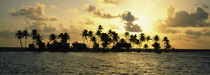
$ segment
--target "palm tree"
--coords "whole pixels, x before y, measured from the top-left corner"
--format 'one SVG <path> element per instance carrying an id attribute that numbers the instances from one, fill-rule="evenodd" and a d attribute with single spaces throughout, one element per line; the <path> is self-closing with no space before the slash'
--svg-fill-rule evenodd
<path id="1" fill-rule="evenodd" d="M 149 45 L 151 45 L 150 42 L 151 39 L 150 36 L 147 36 L 146 39 L 147 43 L 146 43 L 149 48 Z"/>
<path id="2" fill-rule="evenodd" d="M 91 40 L 94 44 L 96 41 L 96 37 L 94 35 L 92 38 L 91 36 Z"/>
<path id="3" fill-rule="evenodd" d="M 171 44 L 170 46 L 169 41 L 167 37 L 165 36 L 163 39 L 163 41 L 165 45 L 165 49 L 170 49 L 171 48 Z"/>
<path id="4" fill-rule="evenodd" d="M 82 32 L 82 36 L 84 39 L 84 44 L 86 39 L 87 41 L 88 34 L 88 30 L 84 29 Z"/>
<path id="5" fill-rule="evenodd" d="M 145 42 L 145 37 L 144 33 L 141 33 L 140 36 L 141 43 L 140 44 L 140 48 L 142 43 L 143 45 L 144 40 Z"/>
<path id="6" fill-rule="evenodd" d="M 111 36 L 112 36 L 112 32 L 114 32 L 110 29 L 109 28 L 108 35 Z"/>
<path id="7" fill-rule="evenodd" d="M 91 38 L 93 35 L 93 31 L 89 31 L 88 33 L 88 37 L 91 42 Z M 89 45 L 87 46 L 90 46 L 90 44 L 88 42 Z"/>
<path id="8" fill-rule="evenodd" d="M 31 35 L 33 42 L 34 43 L 36 43 L 36 40 L 38 33 L 36 29 L 33 29 Z"/>
<path id="9" fill-rule="evenodd" d="M 125 32 L 126 41 L 128 42 L 129 32 Z"/>
<path id="10" fill-rule="evenodd" d="M 131 35 L 129 40 L 132 45 L 133 45 L 134 41 L 134 35 Z"/>
<path id="11" fill-rule="evenodd" d="M 101 31 L 97 30 L 96 34 L 99 38 L 101 35 Z"/>
<path id="12" fill-rule="evenodd" d="M 67 43 L 68 40 L 70 40 L 70 36 L 69 33 L 64 33 L 64 40 L 65 38 L 64 43 Z"/>
<path id="13" fill-rule="evenodd" d="M 168 42 L 169 41 L 167 37 L 165 36 L 163 39 L 164 42 Z"/>
<path id="14" fill-rule="evenodd" d="M 154 38 L 155 41 L 159 41 L 159 36 L 157 34 Z"/>
<path id="15" fill-rule="evenodd" d="M 102 33 L 102 29 L 104 28 L 100 25 L 99 24 L 98 29 L 95 34 L 97 35 L 98 40 L 97 41 L 100 46 L 100 40 Z"/>
<path id="16" fill-rule="evenodd" d="M 100 30 L 101 32 L 103 28 L 100 24 L 98 27 L 99 32 Z"/>
<path id="17" fill-rule="evenodd" d="M 35 39 L 37 40 L 35 41 L 38 46 L 40 44 L 43 43 L 42 38 L 43 37 L 39 34 L 38 33 Z"/>
<path id="18" fill-rule="evenodd" d="M 153 46 L 155 51 L 159 50 L 160 46 L 159 42 L 158 44 L 159 38 L 159 36 L 157 34 L 154 38 L 155 42 L 152 46 Z"/>
<path id="19" fill-rule="evenodd" d="M 51 41 L 53 41 L 54 45 L 57 41 L 56 38 L 58 37 L 54 34 L 50 34 L 49 39 Z"/>
<path id="20" fill-rule="evenodd" d="M 146 44 L 144 44 L 144 49 L 148 49 L 148 45 Z"/>
<path id="21" fill-rule="evenodd" d="M 110 36 L 108 37 L 112 39 L 111 40 L 112 46 L 113 46 L 117 43 L 119 38 L 118 33 L 114 32 L 116 31 L 109 30 L 108 35 Z"/>
<path id="22" fill-rule="evenodd" d="M 120 43 L 126 43 L 125 39 L 120 39 Z"/>
<path id="23" fill-rule="evenodd" d="M 34 45 L 35 44 L 39 45 L 43 43 L 41 35 L 38 33 L 36 29 L 33 29 L 31 34 Z"/>
<path id="24" fill-rule="evenodd" d="M 93 36 L 93 31 L 89 31 L 88 34 L 88 36 L 89 38 Z"/>
<path id="25" fill-rule="evenodd" d="M 102 44 L 103 48 L 106 48 L 107 46 L 107 44 L 108 46 L 111 41 L 111 38 L 109 38 L 108 34 L 104 33 L 103 32 L 101 36 L 101 40 L 103 43 Z"/>
<path id="26" fill-rule="evenodd" d="M 116 41 L 117 43 L 119 38 L 118 33 L 114 32 L 113 32 L 112 31 L 113 38 L 112 36 L 114 44 L 116 44 Z"/>
<path id="27" fill-rule="evenodd" d="M 138 46 L 140 44 L 140 40 L 137 39 L 133 42 Z M 139 48 L 140 48 L 140 47 L 139 46 Z"/>
<path id="28" fill-rule="evenodd" d="M 26 30 L 23 31 L 23 36 L 25 39 L 25 49 L 26 47 L 26 39 L 28 39 L 29 35 L 28 31 Z"/>
<path id="29" fill-rule="evenodd" d="M 15 36 L 16 36 L 16 39 L 17 37 L 20 41 L 21 49 L 22 47 L 22 40 L 21 39 L 23 38 L 23 34 L 21 30 L 18 30 Z"/>
<path id="30" fill-rule="evenodd" d="M 147 36 L 146 41 L 147 41 L 147 45 L 151 39 L 150 36 Z"/>
<path id="31" fill-rule="evenodd" d="M 61 39 L 61 43 L 63 44 L 67 43 L 67 42 L 70 38 L 69 34 L 67 33 L 61 33 L 57 36 Z"/>
<path id="32" fill-rule="evenodd" d="M 160 49 L 160 45 L 156 40 L 155 43 L 151 46 L 153 46 L 155 51 L 159 50 Z"/>
<path id="33" fill-rule="evenodd" d="M 95 36 L 93 36 L 92 35 L 91 40 L 93 43 L 92 47 L 95 49 L 98 49 L 99 48 L 99 44 L 95 41 L 97 41 Z"/>
<path id="34" fill-rule="evenodd" d="M 130 43 L 134 45 L 137 44 L 138 40 L 137 39 L 137 35 L 135 34 L 136 35 L 131 35 L 129 41 L 130 39 Z M 134 47 L 134 46 L 133 45 L 133 47 Z"/>

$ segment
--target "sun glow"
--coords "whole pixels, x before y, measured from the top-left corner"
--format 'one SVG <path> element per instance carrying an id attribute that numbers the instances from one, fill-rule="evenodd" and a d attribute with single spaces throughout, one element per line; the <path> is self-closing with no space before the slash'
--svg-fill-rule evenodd
<path id="1" fill-rule="evenodd" d="M 141 17 L 136 23 L 140 25 L 142 29 L 143 33 L 152 33 L 153 32 L 151 20 L 147 19 L 148 18 Z"/>

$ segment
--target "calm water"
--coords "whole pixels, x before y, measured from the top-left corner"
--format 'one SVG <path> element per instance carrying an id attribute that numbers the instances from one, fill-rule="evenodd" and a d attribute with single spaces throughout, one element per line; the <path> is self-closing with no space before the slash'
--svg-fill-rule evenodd
<path id="1" fill-rule="evenodd" d="M 21 75 L 25 74 L 30 75 L 36 74 L 58 75 L 81 74 L 79 73 L 86 74 L 104 74 L 102 73 L 111 74 L 162 74 L 170 74 L 168 75 L 175 74 L 190 74 L 188 75 L 194 74 L 198 74 L 203 75 L 210 74 L 210 53 L 163 53 L 159 54 L 155 53 L 139 52 L 140 53 L 134 52 L 127 52 L 111 53 L 113 52 L 107 53 L 102 53 L 80 52 L 67 52 L 69 53 L 55 52 L 0 52 L 0 75 L 8 75 L 12 74 Z"/>

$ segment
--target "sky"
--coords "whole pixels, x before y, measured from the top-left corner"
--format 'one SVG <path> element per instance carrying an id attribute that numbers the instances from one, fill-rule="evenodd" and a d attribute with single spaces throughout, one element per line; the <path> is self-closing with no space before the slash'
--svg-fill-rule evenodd
<path id="1" fill-rule="evenodd" d="M 0 0 L 0 47 L 19 47 L 19 40 L 14 37 L 16 30 L 29 30 L 36 29 L 40 32 L 46 42 L 50 33 L 58 34 L 61 32 L 66 32 L 70 33 L 71 38 L 70 42 L 77 41 L 82 41 L 81 34 L 82 30 L 86 29 L 95 31 L 98 25 L 102 25 L 104 28 L 104 32 L 106 32 L 110 29 L 119 33 L 123 36 L 123 33 L 127 32 L 136 33 L 144 33 L 147 35 L 153 36 L 159 34 L 161 39 L 166 35 L 169 39 L 172 47 L 179 49 L 210 49 L 210 16 L 209 18 L 210 10 L 210 0 Z M 31 43 L 30 39 L 26 42 Z"/>

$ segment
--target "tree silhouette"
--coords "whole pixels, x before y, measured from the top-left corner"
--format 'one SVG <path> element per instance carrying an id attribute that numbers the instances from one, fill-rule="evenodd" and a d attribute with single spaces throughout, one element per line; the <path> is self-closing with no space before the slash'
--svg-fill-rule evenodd
<path id="1" fill-rule="evenodd" d="M 93 47 L 94 49 L 98 49 L 99 47 L 99 45 L 96 41 L 96 37 L 94 35 L 92 38 L 91 36 L 91 40 L 93 43 Z"/>
<path id="2" fill-rule="evenodd" d="M 99 25 L 97 30 L 95 34 L 96 34 L 98 38 L 98 42 L 100 45 L 100 40 L 102 33 L 102 29 L 104 28 L 100 25 Z"/>
<path id="3" fill-rule="evenodd" d="M 96 34 L 99 38 L 101 35 L 101 31 L 97 30 Z"/>
<path id="4" fill-rule="evenodd" d="M 136 39 L 134 42 L 137 46 L 141 44 L 140 41 L 141 40 Z M 140 49 L 140 46 L 139 47 Z"/>
<path id="5" fill-rule="evenodd" d="M 43 49 L 44 48 L 44 44 L 42 40 L 42 36 L 38 33 L 36 29 L 33 29 L 31 35 L 32 39 L 34 44 L 38 45 L 40 49 Z"/>
<path id="6" fill-rule="evenodd" d="M 109 29 L 108 34 L 110 36 L 112 36 L 112 31 L 113 30 Z"/>
<path id="7" fill-rule="evenodd" d="M 157 41 L 151 46 L 153 46 L 155 51 L 159 50 L 160 49 L 160 45 Z"/>
<path id="8" fill-rule="evenodd" d="M 61 43 L 63 44 L 67 43 L 67 42 L 70 38 L 69 34 L 67 33 L 61 33 L 57 36 L 61 39 Z"/>
<path id="9" fill-rule="evenodd" d="M 112 31 L 111 28 L 108 32 L 109 38 L 111 38 L 111 40 L 112 46 L 116 44 L 117 43 L 119 38 L 118 33 L 117 33 L 114 31 Z"/>
<path id="10" fill-rule="evenodd" d="M 82 38 L 84 38 L 84 43 L 87 39 L 87 44 L 90 46 L 90 44 L 93 48 L 94 49 L 100 49 L 100 44 L 104 49 L 109 48 L 115 49 L 112 51 L 121 51 L 123 50 L 132 48 L 131 44 L 135 48 L 140 48 L 149 49 L 147 48 L 151 45 L 154 47 L 154 51 L 158 51 L 160 49 L 160 45 L 159 41 L 160 39 L 158 35 L 155 35 L 154 39 L 154 43 L 152 44 L 150 44 L 150 40 L 151 40 L 150 36 L 145 36 L 144 32 L 143 34 L 142 32 L 138 37 L 137 34 L 130 35 L 129 32 L 125 32 L 124 35 L 126 37 L 126 41 L 123 36 L 123 38 L 121 38 L 117 32 L 111 30 L 111 29 L 106 33 L 102 33 L 102 29 L 103 29 L 101 25 L 99 25 L 97 30 L 95 34 L 93 31 L 89 31 L 85 29 L 82 32 Z M 70 35 L 67 33 L 61 33 L 57 36 L 54 34 L 50 34 L 49 37 L 50 43 L 49 41 L 47 47 L 51 49 L 69 49 L 69 44 L 67 43 L 70 39 Z M 34 44 L 38 45 L 40 49 L 46 48 L 45 47 L 45 46 L 41 36 L 37 31 L 36 29 L 33 29 L 30 35 L 32 39 Z M 20 30 L 18 30 L 15 36 L 20 40 L 20 44 L 22 49 L 22 38 L 25 38 L 25 47 L 26 45 L 26 39 L 28 39 L 29 35 L 27 30 L 24 30 L 23 32 Z M 80 43 L 75 42 L 73 45 L 73 48 L 78 49 L 86 49 L 87 47 L 87 45 L 86 44 Z M 170 45 L 168 37 L 165 36 L 162 40 L 163 43 L 164 41 L 164 45 L 165 49 L 171 49 L 171 45 Z M 58 37 L 60 40 L 61 41 L 57 42 L 56 38 L 57 40 Z M 91 43 L 89 44 L 88 44 L 88 40 Z M 98 42 L 102 42 L 103 43 L 98 43 Z M 129 40 L 129 44 L 128 42 Z M 51 43 L 53 44 L 50 44 Z"/>
<path id="11" fill-rule="evenodd" d="M 49 39 L 51 41 L 53 41 L 53 44 L 57 43 L 57 39 L 56 41 L 57 36 L 54 34 L 50 34 Z"/>
<path id="12" fill-rule="evenodd" d="M 101 32 L 103 28 L 100 24 L 98 27 L 99 32 L 100 30 Z"/>
<path id="13" fill-rule="evenodd" d="M 36 44 L 40 44 L 43 43 L 42 40 L 42 38 L 40 34 L 39 33 L 36 37 Z"/>
<path id="14" fill-rule="evenodd" d="M 18 38 L 20 42 L 21 47 L 22 49 L 22 38 L 24 37 L 23 34 L 21 30 L 18 30 L 15 36 L 17 37 L 15 38 Z"/>
<path id="15" fill-rule="evenodd" d="M 88 30 L 84 29 L 82 32 L 82 36 L 84 39 L 84 44 L 86 39 L 87 41 L 88 34 Z"/>
<path id="16" fill-rule="evenodd" d="M 155 51 L 159 50 L 160 48 L 160 44 L 158 43 L 159 39 L 159 36 L 157 34 L 154 38 L 155 42 L 152 46 L 153 46 Z"/>
<path id="17" fill-rule="evenodd" d="M 170 49 L 171 48 L 171 44 L 170 46 L 169 41 L 167 37 L 165 36 L 163 39 L 163 41 L 165 45 L 165 49 Z"/>
<path id="18" fill-rule="evenodd" d="M 107 47 L 107 44 L 108 46 L 111 41 L 111 38 L 109 38 L 108 34 L 104 33 L 102 33 L 101 38 L 103 48 L 105 48 Z"/>
<path id="19" fill-rule="evenodd" d="M 91 36 L 91 41 L 94 43 L 96 43 L 96 37 L 94 35 L 92 38 Z"/>
<path id="20" fill-rule="evenodd" d="M 140 46 L 141 48 L 141 46 L 145 40 L 145 36 L 144 33 L 141 33 L 140 36 L 140 41 L 141 39 Z"/>
<path id="21" fill-rule="evenodd" d="M 151 39 L 150 36 L 147 36 L 146 41 L 147 41 L 147 45 Z"/>
<path id="22" fill-rule="evenodd" d="M 115 50 L 112 51 L 122 51 L 123 49 L 127 49 L 127 50 L 131 48 L 131 44 L 126 42 L 125 39 L 120 39 L 119 43 L 118 41 L 117 44 L 116 44 L 111 48 Z"/>
<path id="23" fill-rule="evenodd" d="M 93 31 L 89 31 L 88 33 L 88 37 L 91 42 L 91 38 L 93 35 Z M 88 42 L 89 45 L 88 46 L 90 47 L 90 44 Z"/>
<path id="24" fill-rule="evenodd" d="M 38 33 L 36 29 L 33 29 L 31 35 L 33 42 L 34 43 L 36 43 L 36 41 Z"/>
<path id="25" fill-rule="evenodd" d="M 129 41 L 130 39 L 130 43 L 134 46 L 136 43 L 137 39 L 137 35 L 135 34 L 136 35 L 131 35 Z"/>
<path id="26" fill-rule="evenodd" d="M 120 39 L 120 43 L 126 43 L 125 39 Z"/>
<path id="27" fill-rule="evenodd" d="M 148 44 L 144 44 L 144 49 L 148 49 Z"/>
<path id="28" fill-rule="evenodd" d="M 149 37 L 151 36 L 147 36 L 146 39 L 146 43 L 149 48 L 151 38 Z"/>
<path id="29" fill-rule="evenodd" d="M 125 32 L 126 41 L 128 42 L 129 32 Z"/>
<path id="30" fill-rule="evenodd" d="M 114 44 L 116 44 L 116 41 L 117 43 L 119 38 L 118 34 L 119 33 L 113 32 L 112 33 L 113 36 L 112 36 Z"/>
<path id="31" fill-rule="evenodd" d="M 25 39 L 25 49 L 26 47 L 26 42 L 30 34 L 29 34 L 27 30 L 24 30 L 23 32 L 23 36 Z"/>
<path id="32" fill-rule="evenodd" d="M 154 38 L 155 41 L 159 41 L 159 36 L 157 34 Z"/>

